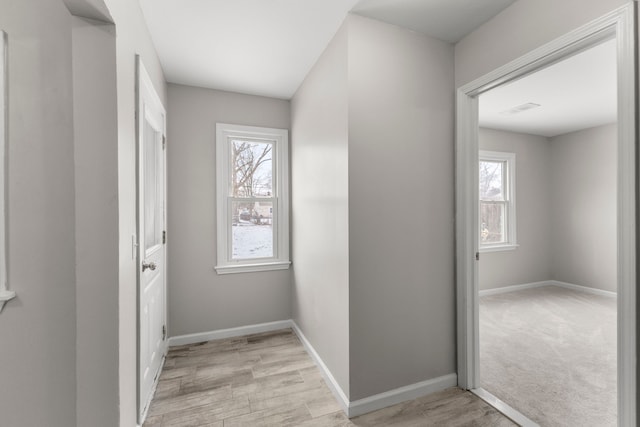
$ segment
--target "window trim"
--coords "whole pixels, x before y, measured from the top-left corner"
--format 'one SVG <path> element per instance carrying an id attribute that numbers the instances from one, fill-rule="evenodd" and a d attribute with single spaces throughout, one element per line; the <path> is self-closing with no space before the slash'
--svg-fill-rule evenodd
<path id="1" fill-rule="evenodd" d="M 483 244 L 480 236 L 481 230 L 481 222 L 480 209 L 481 201 L 478 195 L 478 238 L 479 252 L 493 252 L 513 250 L 519 246 L 516 239 L 516 175 L 516 154 L 512 152 L 504 152 L 483 150 L 479 150 L 478 160 L 478 164 L 482 161 L 495 161 L 506 162 L 506 169 L 507 187 L 505 194 L 508 199 L 505 207 L 507 212 L 506 217 L 507 224 L 505 228 L 507 235 L 507 242 L 492 244 Z"/>
<path id="2" fill-rule="evenodd" d="M 9 136 L 7 123 L 8 115 L 8 64 L 7 60 L 8 44 L 8 34 L 4 31 L 0 30 L 0 313 L 6 303 L 16 297 L 16 292 L 8 289 L 6 263 L 7 265 L 6 216 L 7 203 L 6 184 L 6 170 L 7 160 L 5 156 Z"/>
<path id="3" fill-rule="evenodd" d="M 217 123 L 216 128 L 216 182 L 217 264 L 214 268 L 218 274 L 240 273 L 288 269 L 291 263 L 289 256 L 289 179 L 288 130 L 280 129 Z M 274 256 L 269 258 L 235 260 L 231 259 L 231 229 L 229 225 L 232 219 L 231 204 L 234 198 L 229 195 L 230 165 L 230 138 L 264 139 L 273 142 L 274 183 L 273 196 L 267 200 L 273 201 L 274 221 Z"/>

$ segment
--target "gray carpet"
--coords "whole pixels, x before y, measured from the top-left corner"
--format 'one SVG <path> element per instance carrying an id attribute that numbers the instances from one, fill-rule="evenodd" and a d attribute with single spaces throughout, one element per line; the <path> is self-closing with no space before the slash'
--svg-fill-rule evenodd
<path id="1" fill-rule="evenodd" d="M 542 426 L 613 426 L 617 425 L 616 370 L 616 299 L 551 286 L 480 297 L 480 344 L 481 386 L 488 391 Z"/>

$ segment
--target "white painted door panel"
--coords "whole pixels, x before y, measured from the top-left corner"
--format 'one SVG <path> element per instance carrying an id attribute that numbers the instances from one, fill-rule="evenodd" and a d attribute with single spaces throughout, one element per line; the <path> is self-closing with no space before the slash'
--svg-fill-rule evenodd
<path id="1" fill-rule="evenodd" d="M 142 423 L 152 396 L 166 350 L 166 336 L 165 315 L 166 311 L 165 258 L 164 232 L 165 228 L 165 160 L 164 152 L 165 111 L 139 58 L 138 59 L 138 184 L 138 281 L 139 321 L 138 400 L 139 422 Z"/>

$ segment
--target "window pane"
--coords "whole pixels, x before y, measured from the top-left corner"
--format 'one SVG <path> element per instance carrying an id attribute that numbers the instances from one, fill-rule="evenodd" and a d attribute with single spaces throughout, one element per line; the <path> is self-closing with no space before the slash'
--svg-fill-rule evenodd
<path id="1" fill-rule="evenodd" d="M 479 181 L 480 187 L 480 200 L 502 201 L 506 200 L 504 194 L 504 174 L 506 162 L 500 161 L 480 161 L 479 166 L 480 177 Z"/>
<path id="2" fill-rule="evenodd" d="M 162 225 L 161 210 L 161 194 L 159 193 L 160 187 L 156 184 L 160 178 L 161 152 L 161 134 L 154 129 L 149 122 L 145 120 L 144 125 L 144 188 L 144 244 L 146 251 L 161 243 L 161 229 Z"/>
<path id="3" fill-rule="evenodd" d="M 259 142 L 247 140 L 231 140 L 231 169 L 232 179 L 230 191 L 232 197 L 272 197 L 273 173 L 273 163 L 272 159 L 273 151 L 273 143 L 269 142 Z"/>
<path id="4" fill-rule="evenodd" d="M 273 243 L 273 202 L 232 202 L 232 259 L 237 260 L 260 258 L 270 258 L 274 256 Z"/>
<path id="5" fill-rule="evenodd" d="M 480 216 L 481 224 L 480 231 L 481 243 L 485 244 L 498 243 L 506 243 L 505 226 L 505 203 L 490 203 L 480 202 Z"/>

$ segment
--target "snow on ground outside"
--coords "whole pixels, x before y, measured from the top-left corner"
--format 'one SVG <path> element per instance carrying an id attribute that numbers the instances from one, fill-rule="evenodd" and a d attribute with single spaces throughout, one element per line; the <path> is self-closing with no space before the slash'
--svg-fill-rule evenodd
<path id="1" fill-rule="evenodd" d="M 232 227 L 233 247 L 232 259 L 269 258 L 273 256 L 273 230 L 271 225 L 256 225 L 249 222 L 240 221 L 240 223 Z"/>

